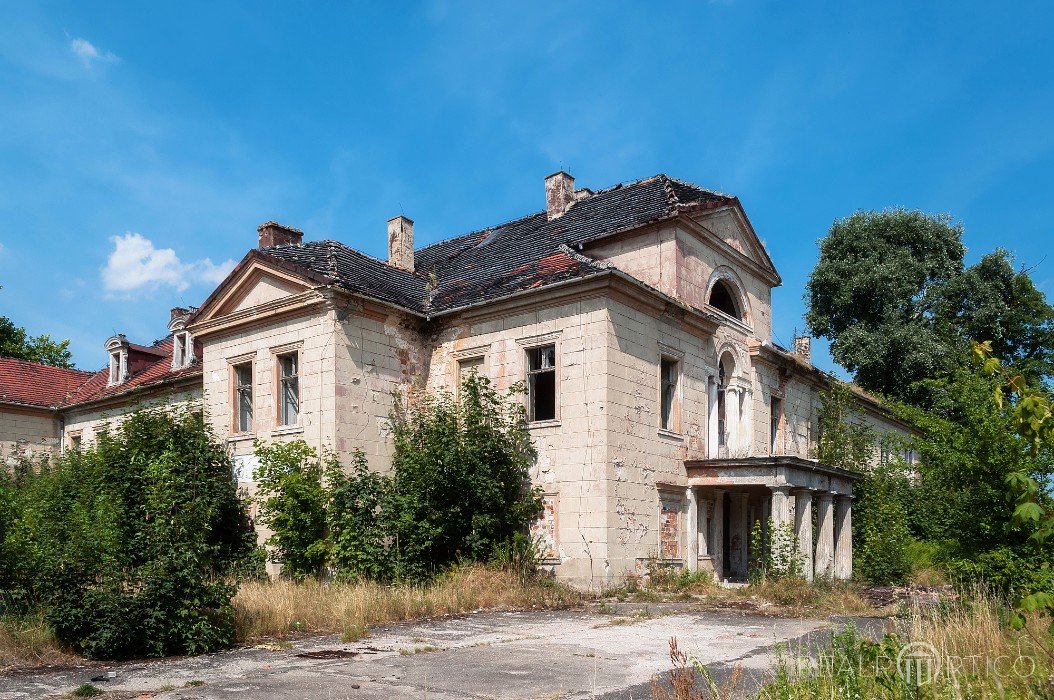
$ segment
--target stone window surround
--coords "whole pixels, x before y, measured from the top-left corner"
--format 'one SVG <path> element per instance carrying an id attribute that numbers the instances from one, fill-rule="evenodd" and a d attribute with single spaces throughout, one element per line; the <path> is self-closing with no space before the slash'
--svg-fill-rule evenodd
<path id="1" fill-rule="evenodd" d="M 489 343 L 484 344 L 461 349 L 453 352 L 452 356 L 454 360 L 452 368 L 453 376 L 451 382 L 454 388 L 454 393 L 456 397 L 459 393 L 461 380 L 461 368 L 464 363 L 479 361 L 478 370 L 481 376 L 488 376 L 487 358 L 491 345 Z"/>
<path id="2" fill-rule="evenodd" d="M 719 265 L 711 274 L 708 280 L 704 297 L 707 302 L 708 309 L 713 310 L 732 325 L 746 331 L 751 334 L 753 330 L 753 314 L 748 295 L 745 290 L 745 286 L 738 274 L 730 267 L 726 265 Z M 742 315 L 741 319 L 729 315 L 717 308 L 709 305 L 708 301 L 713 291 L 714 285 L 720 281 L 725 282 L 733 294 L 734 299 L 738 305 Z"/>
<path id="3" fill-rule="evenodd" d="M 521 357 L 521 376 L 527 381 L 529 366 L 529 350 L 548 345 L 554 345 L 555 369 L 555 388 L 554 395 L 555 405 L 554 418 L 550 420 L 530 421 L 528 425 L 532 428 L 557 427 L 561 425 L 561 393 L 560 389 L 562 376 L 561 347 L 562 330 L 555 331 L 516 339 L 517 344 L 522 348 Z M 529 416 L 530 406 L 530 396 L 524 396 L 525 406 Z"/>
<path id="4" fill-rule="evenodd" d="M 108 386 L 114 386 L 122 384 L 127 380 L 129 375 L 128 364 L 128 342 L 123 335 L 118 335 L 108 340 L 106 346 L 109 356 L 109 367 Z"/>
<path id="5" fill-rule="evenodd" d="M 247 353 L 240 355 L 226 358 L 228 365 L 228 391 L 230 414 L 230 433 L 228 440 L 234 441 L 254 437 L 256 430 L 255 390 L 256 378 L 256 369 L 255 365 L 256 353 Z M 237 367 L 249 364 L 251 377 L 250 384 L 253 390 L 251 399 L 252 411 L 252 417 L 250 429 L 246 431 L 239 430 L 239 410 L 240 402 L 237 389 Z"/>
<path id="6" fill-rule="evenodd" d="M 173 333 L 173 355 L 172 368 L 177 369 L 186 367 L 192 364 L 196 359 L 194 348 L 193 336 L 189 331 L 183 330 L 178 330 Z M 182 355 L 180 358 L 180 351 Z"/>
<path id="7" fill-rule="evenodd" d="M 303 387 L 302 356 L 303 341 L 298 341 L 268 348 L 271 358 L 272 375 L 273 433 L 282 434 L 301 432 L 303 428 L 302 391 Z M 293 424 L 285 424 L 282 420 L 282 392 L 281 357 L 296 354 L 298 386 L 298 401 L 297 422 Z"/>
<path id="8" fill-rule="evenodd" d="M 683 440 L 682 424 L 684 387 L 684 352 L 659 342 L 657 367 L 658 377 L 658 385 L 657 402 L 659 406 L 658 416 L 658 433 L 664 436 Z M 673 403 L 671 421 L 672 425 L 669 429 L 663 425 L 663 409 L 662 405 L 663 379 L 662 366 L 664 361 L 671 361 L 676 363 L 676 389 Z"/>

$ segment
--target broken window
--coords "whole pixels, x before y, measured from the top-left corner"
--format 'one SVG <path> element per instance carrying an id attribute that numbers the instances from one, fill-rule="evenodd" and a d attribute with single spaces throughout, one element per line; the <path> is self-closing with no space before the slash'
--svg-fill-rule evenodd
<path id="1" fill-rule="evenodd" d="M 252 432 L 253 426 L 253 387 L 252 366 L 251 362 L 234 365 L 234 384 L 235 430 L 240 433 Z"/>
<path id="2" fill-rule="evenodd" d="M 298 425 L 299 406 L 298 352 L 278 356 L 280 384 L 280 406 L 279 421 L 281 425 L 292 426 Z"/>
<path id="3" fill-rule="evenodd" d="M 663 357 L 660 362 L 660 425 L 662 429 L 675 432 L 679 430 L 676 400 L 679 376 L 679 362 L 674 359 Z"/>
<path id="4" fill-rule="evenodd" d="M 736 295 L 725 280 L 719 280 L 713 285 L 708 302 L 709 305 L 739 320 L 743 318 L 736 300 Z"/>
<path id="5" fill-rule="evenodd" d="M 529 421 L 555 420 L 556 416 L 556 358 L 555 345 L 547 345 L 527 350 L 528 360 L 528 385 Z"/>
<path id="6" fill-rule="evenodd" d="M 119 350 L 110 353 L 109 372 L 109 377 L 108 381 L 109 385 L 117 385 L 124 382 L 126 371 L 126 360 L 123 352 Z"/>

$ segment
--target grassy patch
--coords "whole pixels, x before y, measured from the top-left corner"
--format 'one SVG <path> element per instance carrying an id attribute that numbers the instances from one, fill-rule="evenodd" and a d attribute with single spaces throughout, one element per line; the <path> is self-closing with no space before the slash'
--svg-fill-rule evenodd
<path id="1" fill-rule="evenodd" d="M 49 627 L 40 616 L 14 617 L 0 617 L 0 669 L 30 667 L 51 664 L 69 663 L 77 658 L 65 649 L 58 641 Z"/>
<path id="2" fill-rule="evenodd" d="M 499 610 L 566 607 L 583 602 L 583 596 L 565 586 L 541 579 L 524 581 L 514 573 L 478 566 L 458 568 L 430 584 L 421 586 L 405 585 L 386 586 L 368 582 L 349 584 L 322 584 L 313 581 L 299 582 L 285 580 L 242 583 L 234 600 L 237 639 L 244 641 L 301 633 L 338 632 L 348 641 L 360 638 L 373 625 L 482 610 Z"/>
<path id="3" fill-rule="evenodd" d="M 868 615 L 880 612 L 858 593 L 856 586 L 848 582 L 819 580 L 811 583 L 797 577 L 786 577 L 778 579 L 770 579 L 735 591 L 740 596 L 760 599 L 778 607 L 778 612 L 796 615 Z"/>
<path id="4" fill-rule="evenodd" d="M 103 695 L 104 691 L 91 684 L 83 684 L 71 692 L 72 697 L 93 697 Z"/>

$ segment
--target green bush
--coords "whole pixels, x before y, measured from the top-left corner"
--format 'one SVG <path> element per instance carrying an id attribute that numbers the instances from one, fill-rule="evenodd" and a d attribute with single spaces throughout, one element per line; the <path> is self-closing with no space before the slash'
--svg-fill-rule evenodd
<path id="1" fill-rule="evenodd" d="M 253 548 L 254 534 L 236 490 L 230 459 L 196 414 L 142 410 L 99 436 L 95 445 L 67 453 L 50 465 L 38 465 L 8 479 L 4 488 L 13 515 L 4 527 L 3 548 L 5 556 L 15 552 L 17 560 L 8 562 L 3 599 L 23 609 L 39 608 L 61 641 L 93 658 L 114 658 L 200 653 L 228 646 L 233 640 L 233 588 L 221 581 Z"/>
<path id="2" fill-rule="evenodd" d="M 332 571 L 338 578 L 423 581 L 459 562 L 485 562 L 506 557 L 511 565 L 526 568 L 528 526 L 541 510 L 540 494 L 530 486 L 529 473 L 534 457 L 523 406 L 511 395 L 499 395 L 485 378 L 473 374 L 462 384 L 459 400 L 446 393 L 417 395 L 403 407 L 398 396 L 391 420 L 394 449 L 392 473 L 384 476 L 369 470 L 364 455 L 357 453 L 346 470 L 331 456 L 320 457 L 302 441 L 256 448 L 262 464 L 258 476 L 261 521 L 274 532 L 268 544 L 288 575 L 299 577 Z"/>
<path id="3" fill-rule="evenodd" d="M 902 583 L 912 570 L 907 551 L 911 536 L 908 520 L 908 505 L 911 487 L 902 462 L 895 460 L 889 463 L 876 465 L 866 471 L 854 489 L 857 499 L 854 509 L 853 533 L 854 539 L 854 567 L 859 578 L 874 584 Z"/>
<path id="4" fill-rule="evenodd" d="M 1054 594 L 1054 570 L 1048 557 L 1036 549 L 999 547 L 971 558 L 953 560 L 950 564 L 951 574 L 965 586 L 970 587 L 983 586 L 1003 595 L 1016 595 L 1040 593 Z"/>

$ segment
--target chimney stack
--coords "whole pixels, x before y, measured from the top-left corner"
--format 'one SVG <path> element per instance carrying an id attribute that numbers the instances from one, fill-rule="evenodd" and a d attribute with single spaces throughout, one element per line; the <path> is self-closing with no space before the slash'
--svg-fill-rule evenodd
<path id="1" fill-rule="evenodd" d="M 414 250 L 413 221 L 403 214 L 388 220 L 388 232 L 389 264 L 409 272 L 414 272 Z"/>
<path id="2" fill-rule="evenodd" d="M 548 220 L 552 220 L 563 215 L 575 201 L 574 178 L 562 170 L 545 177 L 546 208 Z"/>
<path id="3" fill-rule="evenodd" d="M 303 235 L 303 231 L 295 228 L 283 225 L 273 221 L 269 221 L 258 226 L 259 242 L 259 248 L 271 247 L 281 245 L 298 245 L 302 243 Z"/>
<path id="4" fill-rule="evenodd" d="M 794 338 L 794 352 L 805 360 L 811 364 L 811 336 L 800 336 Z"/>
<path id="5" fill-rule="evenodd" d="M 190 310 L 182 307 L 173 307 L 170 312 L 170 320 L 169 327 L 171 328 L 172 324 L 178 320 L 184 320 L 190 315 Z"/>

